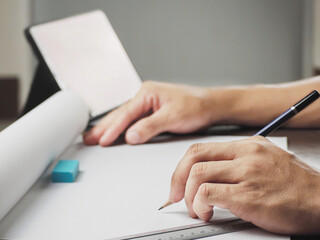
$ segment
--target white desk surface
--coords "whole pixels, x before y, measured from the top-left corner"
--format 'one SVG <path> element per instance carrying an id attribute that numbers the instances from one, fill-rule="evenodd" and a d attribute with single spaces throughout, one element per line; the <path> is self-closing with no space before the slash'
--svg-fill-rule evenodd
<path id="1" fill-rule="evenodd" d="M 76 159 L 80 161 L 80 172 L 75 183 L 52 183 L 50 179 L 51 167 L 39 180 L 15 207 L 0 223 L 0 238 L 29 239 L 103 239 L 197 223 L 202 222 L 188 217 L 184 202 L 169 207 L 163 211 L 158 212 L 158 208 L 168 197 L 171 176 L 177 164 L 190 145 L 197 142 L 225 141 L 240 138 L 235 136 L 225 137 L 221 136 L 193 137 L 177 137 L 173 140 L 161 141 L 161 136 L 156 142 L 137 146 L 130 146 L 121 144 L 106 148 L 102 148 L 98 146 L 86 147 L 79 141 L 70 147 L 63 155 L 62 159 Z M 252 230 L 224 235 L 223 239 L 235 237 L 246 239 L 287 239 L 289 238 L 274 235 L 259 229 Z M 233 216 L 227 210 L 217 209 L 215 213 L 216 220 Z M 285 146 L 286 138 L 276 138 L 279 145 Z M 297 150 L 303 151 L 299 144 L 294 146 Z M 313 161 L 314 154 L 307 161 Z M 222 239 L 220 235 L 213 239 Z M 289 144 L 289 150 L 293 150 Z"/>

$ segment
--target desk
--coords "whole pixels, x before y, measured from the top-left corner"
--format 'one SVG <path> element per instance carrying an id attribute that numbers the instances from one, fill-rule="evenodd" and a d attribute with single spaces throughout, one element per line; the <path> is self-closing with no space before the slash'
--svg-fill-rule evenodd
<path id="1" fill-rule="evenodd" d="M 168 137 L 164 134 L 148 144 L 136 146 L 123 145 L 119 144 L 110 148 L 92 147 L 85 147 L 80 142 L 72 147 L 63 156 L 67 158 L 76 158 L 80 160 L 80 171 L 82 166 L 84 170 L 78 177 L 77 182 L 69 185 L 59 185 L 50 183 L 50 169 L 32 188 L 0 224 L 0 233 L 7 232 L 9 236 L 19 236 L 19 230 L 23 237 L 27 233 L 34 234 L 34 226 L 38 227 L 37 232 L 50 233 L 66 237 L 66 233 L 69 227 L 83 231 L 82 239 L 100 239 L 99 233 L 95 236 L 96 230 L 109 228 L 110 232 L 119 232 L 119 219 L 126 227 L 124 235 L 134 231 L 143 232 L 141 223 L 134 221 L 137 215 L 142 215 L 145 220 L 151 214 L 159 214 L 156 210 L 165 199 L 168 193 L 171 175 L 177 163 L 190 145 L 195 142 L 203 142 L 210 141 L 210 137 L 200 140 L 194 135 L 179 137 Z M 320 149 L 315 146 L 320 143 L 320 132 L 308 131 L 281 130 L 274 135 L 281 136 L 288 136 L 289 149 L 296 152 L 312 166 L 320 166 L 315 160 L 315 156 L 320 153 Z M 163 229 L 172 225 L 184 223 L 191 224 L 199 221 L 187 217 L 183 202 L 174 206 L 174 210 L 169 210 L 157 215 Z M 212 128 L 201 136 L 218 135 L 252 135 L 253 131 L 248 130 Z M 109 215 L 119 203 L 125 210 L 122 216 Z M 134 165 L 145 166 L 153 170 L 144 174 L 144 168 L 132 173 Z M 118 175 L 108 176 L 105 171 L 119 171 L 121 163 L 126 163 Z M 121 174 L 133 176 L 130 184 L 122 179 Z M 56 224 L 57 219 L 61 219 L 66 225 Z M 173 222 L 168 223 L 166 217 L 170 216 Z M 152 222 L 144 221 L 145 225 L 152 225 Z M 155 171 L 160 172 L 161 176 L 153 174 Z M 143 195 L 143 204 L 139 203 Z M 155 176 L 162 179 L 154 180 Z M 136 203 L 139 207 L 132 208 Z M 69 231 L 70 239 L 73 233 Z M 113 237 L 113 233 L 106 238 Z M 80 226 L 87 228 L 84 231 Z M 95 182 L 104 184 L 91 184 Z M 166 155 L 168 151 L 171 155 Z"/>

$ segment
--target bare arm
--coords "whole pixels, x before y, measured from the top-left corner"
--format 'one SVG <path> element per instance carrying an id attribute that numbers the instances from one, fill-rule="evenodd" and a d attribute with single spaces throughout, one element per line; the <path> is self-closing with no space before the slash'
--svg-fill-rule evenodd
<path id="1" fill-rule="evenodd" d="M 240 87 L 221 88 L 211 89 L 212 102 L 217 102 L 217 99 L 221 99 L 220 103 L 224 105 L 220 110 L 219 114 L 212 113 L 212 122 L 217 124 L 236 124 L 254 126 L 258 126 L 263 125 L 269 122 L 313 90 L 320 90 L 320 76 L 300 81 L 280 84 L 268 85 L 259 85 Z M 287 123 L 286 127 L 305 127 L 309 128 L 314 127 L 320 127 L 320 101 L 317 101 L 304 110 Z"/>
<path id="2" fill-rule="evenodd" d="M 207 127 L 213 124 L 217 125 L 222 124 L 232 124 L 254 126 L 259 126 L 264 125 L 276 117 L 314 89 L 320 90 L 320 77 L 313 78 L 289 83 L 270 85 L 259 85 L 236 87 L 207 88 L 165 83 L 150 82 L 145 82 L 140 90 L 132 100 L 112 112 L 100 121 L 99 124 L 90 131 L 84 134 L 84 142 L 89 145 L 98 144 L 105 146 L 112 144 L 122 132 L 126 133 L 126 141 L 130 144 L 140 144 L 146 142 L 151 138 L 162 132 L 187 133 L 199 130 Z M 318 100 L 287 123 L 287 127 L 320 127 L 320 102 Z"/>

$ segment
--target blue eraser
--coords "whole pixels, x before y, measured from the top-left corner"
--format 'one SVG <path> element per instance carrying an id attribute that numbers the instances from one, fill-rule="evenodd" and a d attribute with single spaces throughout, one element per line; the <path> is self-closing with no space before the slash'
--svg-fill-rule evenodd
<path id="1" fill-rule="evenodd" d="M 77 175 L 79 168 L 79 161 L 77 160 L 59 160 L 52 172 L 52 182 L 74 182 L 75 179 Z"/>

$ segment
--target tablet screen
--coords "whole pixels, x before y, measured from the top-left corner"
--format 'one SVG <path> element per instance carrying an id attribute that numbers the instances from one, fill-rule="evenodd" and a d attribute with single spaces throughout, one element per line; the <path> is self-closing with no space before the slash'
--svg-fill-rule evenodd
<path id="1" fill-rule="evenodd" d="M 76 92 L 84 99 L 90 110 L 92 117 L 99 115 L 111 109 L 124 103 L 133 97 L 137 92 L 141 85 L 141 80 L 121 43 L 106 16 L 101 10 L 96 11 L 34 26 L 29 29 L 29 33 L 41 55 L 61 89 L 68 89 Z"/>

